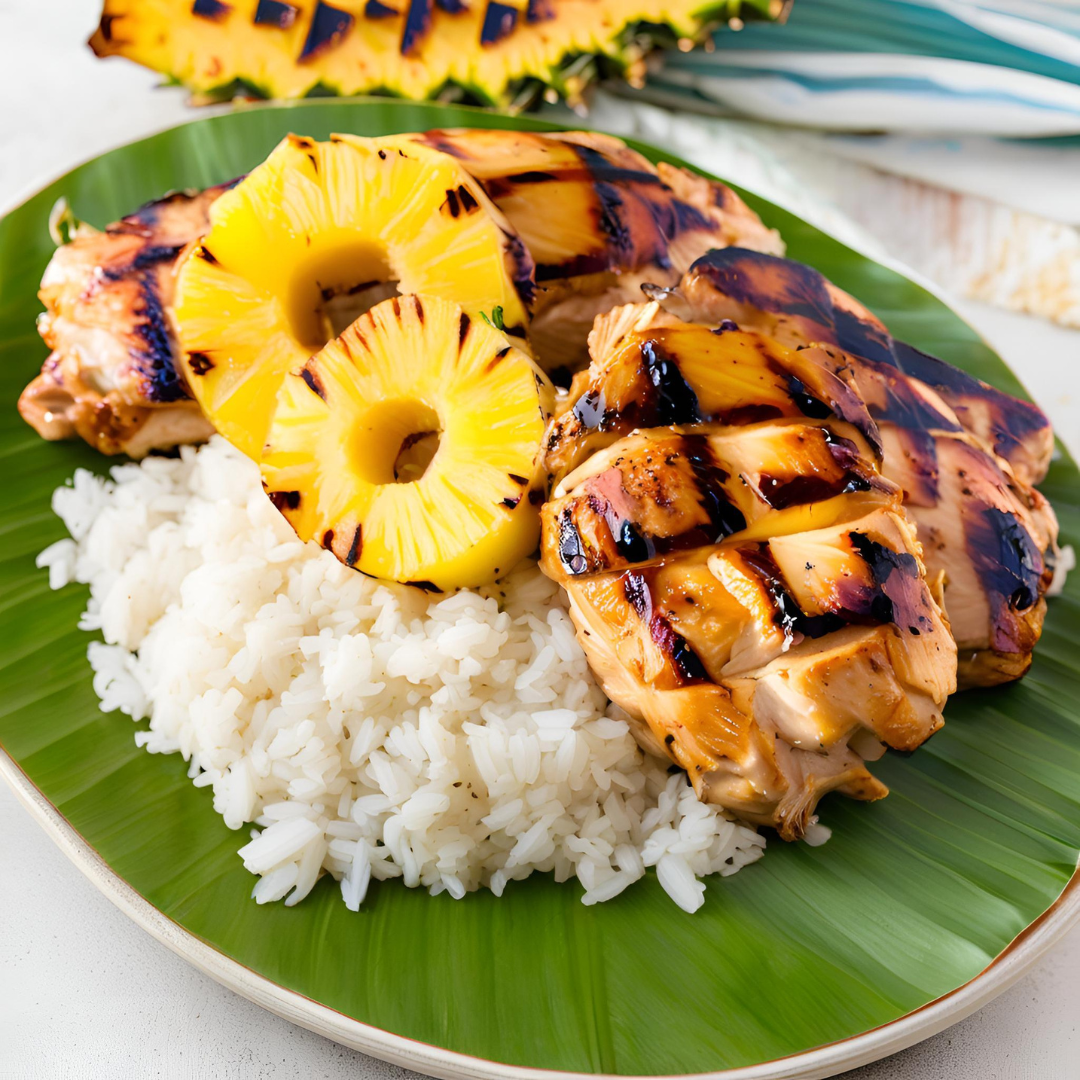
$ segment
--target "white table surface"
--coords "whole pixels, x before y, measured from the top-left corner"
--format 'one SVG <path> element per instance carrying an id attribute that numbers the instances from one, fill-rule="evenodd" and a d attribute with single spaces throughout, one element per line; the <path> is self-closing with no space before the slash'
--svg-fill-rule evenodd
<path id="1" fill-rule="evenodd" d="M 415 1075 L 341 1047 L 279 1019 L 223 989 L 179 959 L 116 911 L 59 852 L 6 788 L 0 785 L 0 1078 L 94 1078 L 310 1077 L 397 1080 Z M 83 45 L 99 10 L 97 0 L 0 0 L 0 207 L 81 159 L 189 116 L 180 91 L 155 89 L 155 76 L 120 61 L 96 62 Z M 1080 1077 L 1080 930 L 1073 932 L 1032 974 L 967 1021 L 913 1049 L 848 1075 L 847 1080 L 1070 1080 Z M 1075 453 L 1080 451 L 1080 333 L 977 305 L 959 307 L 1020 373 Z"/>

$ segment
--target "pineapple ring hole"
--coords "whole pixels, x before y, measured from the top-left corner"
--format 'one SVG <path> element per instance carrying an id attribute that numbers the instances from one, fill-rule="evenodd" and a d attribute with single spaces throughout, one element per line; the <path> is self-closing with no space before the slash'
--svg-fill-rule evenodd
<path id="1" fill-rule="evenodd" d="M 350 450 L 352 466 L 366 482 L 378 486 L 396 483 L 411 483 L 421 480 L 438 452 L 441 443 L 442 427 L 438 413 L 424 402 L 410 399 L 380 401 L 366 412 L 356 426 Z"/>
<path id="2" fill-rule="evenodd" d="M 358 318 L 377 304 L 400 294 L 384 249 L 371 244 L 350 244 L 311 254 L 294 271 L 287 294 L 286 311 L 293 334 L 307 348 L 315 352 L 342 332 Z"/>

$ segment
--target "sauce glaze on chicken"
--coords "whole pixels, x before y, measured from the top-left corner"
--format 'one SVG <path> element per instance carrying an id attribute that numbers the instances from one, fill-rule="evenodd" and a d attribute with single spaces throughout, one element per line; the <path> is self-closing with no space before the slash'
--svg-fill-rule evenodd
<path id="1" fill-rule="evenodd" d="M 956 648 L 924 571 L 919 544 L 902 507 L 900 489 L 879 473 L 881 440 L 875 423 L 845 374 L 754 332 L 680 324 L 651 304 L 614 311 L 598 319 L 592 339 L 597 359 L 574 387 L 576 402 L 557 419 L 548 442 L 548 466 L 560 479 L 543 511 L 542 568 L 566 587 L 581 642 L 607 693 L 637 721 L 640 741 L 685 767 L 700 796 L 794 840 L 806 834 L 821 796 L 832 790 L 869 800 L 887 794 L 865 765 L 889 747 L 912 750 L 942 725 L 941 706 L 955 688 Z"/>
<path id="2" fill-rule="evenodd" d="M 1029 668 L 1046 610 L 1044 595 L 1052 580 L 1057 553 L 1057 522 L 1049 503 L 1030 483 L 1044 475 L 1053 443 L 1049 422 L 1034 405 L 1012 397 L 892 338 L 872 314 L 809 267 L 786 259 L 733 248 L 711 252 L 695 263 L 676 290 L 650 290 L 668 310 L 701 323 L 719 325 L 729 319 L 767 333 L 832 370 L 849 376 L 877 423 L 885 449 L 882 471 L 904 490 L 905 503 L 918 530 L 929 573 L 945 575 L 945 606 L 959 650 L 961 685 L 992 685 L 1021 677 Z"/>

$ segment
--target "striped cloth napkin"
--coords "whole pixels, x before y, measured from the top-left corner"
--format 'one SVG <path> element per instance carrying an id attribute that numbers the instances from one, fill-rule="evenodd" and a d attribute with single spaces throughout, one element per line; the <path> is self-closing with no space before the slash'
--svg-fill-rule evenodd
<path id="1" fill-rule="evenodd" d="M 671 52 L 640 94 L 653 102 L 681 109 L 746 116 L 783 123 L 841 131 L 949 132 L 1003 136 L 1080 136 L 1080 4 L 1071 0 L 796 0 L 786 25 L 749 23 L 735 34 L 724 28 L 715 35 L 713 51 Z"/>

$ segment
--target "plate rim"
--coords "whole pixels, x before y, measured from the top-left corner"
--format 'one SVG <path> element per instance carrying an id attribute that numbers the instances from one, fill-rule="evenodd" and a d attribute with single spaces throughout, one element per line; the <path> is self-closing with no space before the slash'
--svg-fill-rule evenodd
<path id="1" fill-rule="evenodd" d="M 34 783 L 0 743 L 0 778 L 65 856 L 115 907 L 176 955 L 229 990 L 289 1022 L 375 1058 L 443 1080 L 822 1080 L 895 1054 L 937 1034 L 973 1014 L 1019 980 L 1080 921 L 1080 863 L 1053 902 L 967 983 L 885 1024 L 815 1048 L 752 1065 L 707 1072 L 667 1074 L 587 1073 L 497 1062 L 395 1034 L 342 1013 L 266 977 L 225 954 L 162 912 L 117 873 Z M 114 143 L 44 180 L 35 178 L 0 206 L 0 221 L 72 172 L 112 152 L 189 125 L 243 111 L 290 109 L 299 105 L 385 103 L 386 98 L 360 97 L 256 102 L 242 106 L 208 107 L 202 115 L 147 131 L 132 139 Z M 839 243 L 904 277 L 944 303 L 960 321 L 986 343 L 981 331 L 955 310 L 945 290 L 887 254 L 866 252 L 853 238 Z M 545 121 L 553 129 L 565 129 L 565 123 Z M 475 108 L 476 112 L 490 115 L 490 110 Z"/>
<path id="2" fill-rule="evenodd" d="M 842 1040 L 766 1062 L 706 1073 L 649 1075 L 583 1073 L 508 1064 L 469 1055 L 401 1036 L 350 1017 L 269 979 L 223 953 L 163 913 L 118 874 L 32 782 L 6 751 L 0 746 L 0 775 L 27 811 L 66 856 L 102 894 L 139 927 L 210 978 L 267 1011 L 326 1038 L 386 1062 L 446 1080 L 691 1080 L 822 1080 L 902 1051 L 965 1019 L 1021 979 L 1054 944 L 1080 922 L 1080 865 L 1051 906 L 1020 932 L 979 974 L 962 986 L 893 1021 Z"/>

